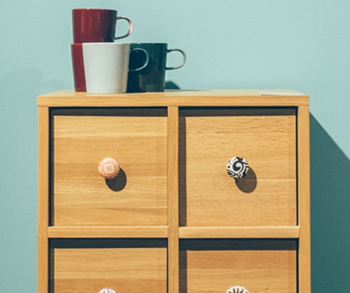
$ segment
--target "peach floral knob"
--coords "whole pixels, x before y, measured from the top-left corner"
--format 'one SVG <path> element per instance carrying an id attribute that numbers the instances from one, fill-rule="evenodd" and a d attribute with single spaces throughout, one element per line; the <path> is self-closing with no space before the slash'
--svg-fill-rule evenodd
<path id="1" fill-rule="evenodd" d="M 114 159 L 110 157 L 106 157 L 108 158 L 105 158 L 101 161 L 100 162 L 98 167 L 98 171 L 101 176 L 106 179 L 111 179 L 115 178 L 118 174 L 120 170 L 120 166 L 118 162 Z"/>

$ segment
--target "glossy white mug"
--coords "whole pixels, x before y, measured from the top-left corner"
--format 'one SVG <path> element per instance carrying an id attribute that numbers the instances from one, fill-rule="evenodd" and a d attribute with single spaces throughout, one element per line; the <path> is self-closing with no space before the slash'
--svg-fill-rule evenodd
<path id="1" fill-rule="evenodd" d="M 127 81 L 129 69 L 130 47 L 130 43 L 115 43 L 103 42 L 101 43 L 83 43 L 83 55 L 87 93 L 96 94 L 102 94 L 125 93 L 127 86 Z M 147 66 L 149 59 L 147 52 L 143 50 L 145 54 L 145 63 L 139 68 L 132 70 L 137 71 L 141 70 Z"/>

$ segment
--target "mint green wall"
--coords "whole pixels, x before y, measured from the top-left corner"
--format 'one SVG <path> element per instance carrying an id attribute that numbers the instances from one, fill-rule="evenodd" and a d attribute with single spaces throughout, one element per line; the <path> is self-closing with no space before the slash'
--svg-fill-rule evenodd
<path id="1" fill-rule="evenodd" d="M 170 0 L 88 1 L 19 0 L 15 1 L 3 1 L 0 5 L 0 138 L 0 258 L 0 293 L 11 292 L 36 292 L 36 240 L 37 126 L 36 95 L 57 90 L 73 88 L 70 58 L 71 28 L 71 9 L 79 7 L 94 7 L 115 9 L 134 20 L 135 30 L 126 42 L 168 42 L 171 47 L 179 47 L 187 52 L 188 61 L 184 68 L 168 73 L 167 78 L 185 89 L 244 88 L 292 88 L 311 95 L 312 249 L 312 284 L 314 293 L 346 292 L 350 285 L 349 271 L 350 263 L 350 164 L 349 160 L 350 152 L 350 2 L 346 0 L 267 0 L 263 1 L 211 0 Z M 168 61 L 175 63 L 179 62 L 176 55 Z"/>

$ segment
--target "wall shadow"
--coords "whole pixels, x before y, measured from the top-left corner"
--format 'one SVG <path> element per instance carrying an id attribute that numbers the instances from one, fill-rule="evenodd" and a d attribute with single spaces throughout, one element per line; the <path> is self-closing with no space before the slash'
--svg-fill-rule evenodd
<path id="1" fill-rule="evenodd" d="M 349 159 L 329 135 L 313 115 L 310 115 L 311 171 L 311 213 L 312 281 L 312 292 L 322 293 L 331 292 L 345 292 L 350 286 L 350 280 L 348 273 L 350 262 L 350 164 Z"/>
<path id="2" fill-rule="evenodd" d="M 175 82 L 168 80 L 170 81 L 165 81 L 165 90 L 178 90 L 180 89 L 179 84 L 178 86 Z"/>

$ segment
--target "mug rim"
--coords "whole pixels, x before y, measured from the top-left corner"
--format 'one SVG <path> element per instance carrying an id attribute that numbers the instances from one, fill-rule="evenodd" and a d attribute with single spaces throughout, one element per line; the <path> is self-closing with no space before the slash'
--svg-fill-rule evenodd
<path id="1" fill-rule="evenodd" d="M 152 43 L 129 43 L 132 45 L 168 45 L 168 43 L 158 43 L 152 42 L 154 43 L 150 42 Z"/>
<path id="2" fill-rule="evenodd" d="M 106 46 L 111 46 L 115 45 L 113 46 L 122 45 L 130 45 L 130 43 L 124 43 L 108 42 L 84 42 L 86 43 L 81 43 L 81 45 L 82 45 L 86 44 L 84 45 L 95 46 L 102 45 L 102 44 Z M 76 43 L 71 44 L 73 45 Z"/>
<path id="3" fill-rule="evenodd" d="M 100 8 L 75 8 L 71 10 L 74 11 L 110 11 L 117 12 L 117 10 L 110 9 Z"/>

